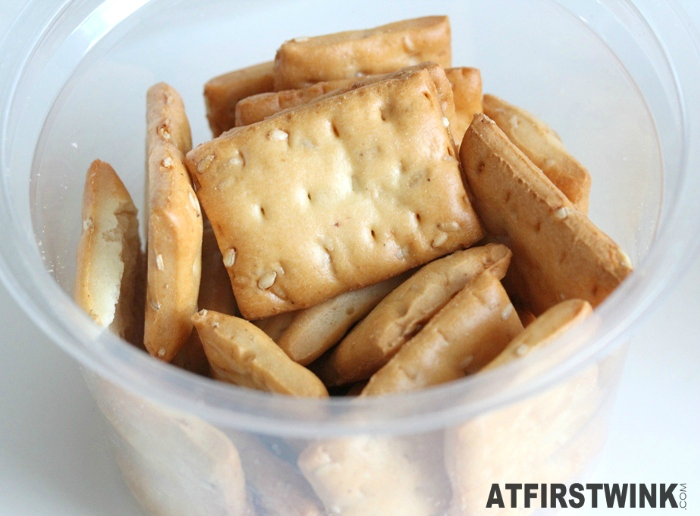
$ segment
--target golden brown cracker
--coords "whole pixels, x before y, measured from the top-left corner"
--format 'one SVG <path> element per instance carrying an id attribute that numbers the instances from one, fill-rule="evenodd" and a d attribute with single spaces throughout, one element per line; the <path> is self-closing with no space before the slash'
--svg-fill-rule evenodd
<path id="1" fill-rule="evenodd" d="M 212 222 L 225 262 L 230 263 L 229 272 L 240 311 L 247 319 L 257 319 L 283 312 L 312 306 L 341 293 L 373 284 L 477 241 L 483 234 L 464 189 L 451 137 L 446 127 L 436 87 L 428 70 L 417 70 L 285 112 L 253 125 L 238 128 L 189 152 L 187 165 L 198 186 L 197 193 Z"/>
<path id="2" fill-rule="evenodd" d="M 564 195 L 507 137 L 486 115 L 475 115 L 460 148 L 460 156 L 467 183 L 476 209 L 488 232 L 506 243 L 513 252 L 512 265 L 507 277 L 515 295 L 536 315 L 563 300 L 575 298 L 586 300 L 594 307 L 603 301 L 633 269 L 630 260 L 614 241 L 600 230 L 567 199 Z"/>

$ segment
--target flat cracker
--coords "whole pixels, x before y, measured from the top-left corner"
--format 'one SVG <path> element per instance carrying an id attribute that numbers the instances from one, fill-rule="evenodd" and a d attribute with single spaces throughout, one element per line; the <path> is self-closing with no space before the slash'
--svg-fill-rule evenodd
<path id="1" fill-rule="evenodd" d="M 191 317 L 196 311 L 201 276 L 202 214 L 187 171 L 183 163 L 183 155 L 190 141 L 189 128 L 181 99 L 176 90 L 161 82 L 149 89 L 147 99 L 148 127 L 147 146 L 149 218 L 147 294 L 144 343 L 149 353 L 165 361 L 171 361 L 188 339 L 192 331 Z"/>
<path id="2" fill-rule="evenodd" d="M 477 371 L 501 352 L 513 338 L 523 330 L 520 320 L 499 280 L 489 272 L 483 272 L 449 301 L 426 325 L 420 332 L 403 346 L 386 365 L 371 377 L 360 396 L 374 396 L 413 391 L 455 380 Z"/>
<path id="3" fill-rule="evenodd" d="M 239 451 L 247 485 L 252 493 L 252 497 L 260 514 L 287 516 L 326 516 L 321 503 L 306 480 L 296 468 L 270 451 L 261 441 L 252 435 L 238 432 L 232 436 L 232 441 Z"/>
<path id="4" fill-rule="evenodd" d="M 586 300 L 595 308 L 633 271 L 630 260 L 617 244 L 600 230 L 566 198 L 562 192 L 513 144 L 494 122 L 484 115 L 475 115 L 474 120 L 467 131 L 460 150 L 460 158 L 475 207 L 488 232 L 504 242 L 513 252 L 513 261 L 507 277 L 510 291 L 536 316 L 563 300 L 575 298 Z"/>
<path id="5" fill-rule="evenodd" d="M 274 89 L 274 63 L 270 61 L 230 72 L 213 78 L 204 85 L 204 96 L 206 108 L 206 113 L 210 128 L 214 137 L 216 137 L 235 126 L 235 119 L 236 105 L 240 100 L 249 96 L 271 91 Z"/>
<path id="6" fill-rule="evenodd" d="M 483 113 L 482 96 L 482 83 L 480 69 L 469 67 L 446 68 L 445 73 L 452 89 L 455 109 L 455 113 L 454 117 L 450 119 L 450 128 L 455 142 L 459 145 L 463 138 L 464 134 L 471 123 L 474 113 Z"/>
<path id="7" fill-rule="evenodd" d="M 533 349 L 545 347 L 569 330 L 581 322 L 592 313 L 592 306 L 586 301 L 575 299 L 571 299 L 553 306 L 534 320 L 504 348 L 502 352 L 484 367 L 480 372 L 491 370 L 523 357 L 530 353 Z"/>
<path id="8" fill-rule="evenodd" d="M 393 72 L 404 67 L 428 61 L 434 62 L 446 68 L 451 66 L 451 36 L 449 20 L 447 16 L 432 16 L 396 22 L 366 30 L 350 31 L 308 38 L 298 38 L 285 42 L 277 52 L 275 60 L 275 91 L 305 87 L 316 82 L 350 78 Z"/>
<path id="9" fill-rule="evenodd" d="M 82 210 L 82 230 L 78 247 L 74 297 L 77 304 L 98 324 L 106 327 L 115 334 L 133 344 L 141 347 L 143 336 L 143 322 L 144 292 L 141 286 L 145 277 L 144 267 L 145 263 L 139 238 L 137 211 L 131 197 L 113 168 L 107 163 L 96 159 L 89 167 L 85 181 Z"/>
<path id="10" fill-rule="evenodd" d="M 264 324 L 255 324 L 265 331 L 268 326 L 274 335 L 282 324 L 270 319 L 283 318 L 286 322 L 286 326 L 282 332 L 273 339 L 292 360 L 303 365 L 308 365 L 337 343 L 346 333 L 350 327 L 366 315 L 388 294 L 408 277 L 404 274 L 364 288 L 343 293 L 320 304 L 303 310 L 281 314 L 265 320 Z"/>
<path id="11" fill-rule="evenodd" d="M 219 380 L 264 391 L 296 396 L 323 397 L 329 396 L 326 389 L 320 380 L 306 368 L 294 362 L 261 330 L 246 320 L 212 311 L 202 310 L 192 318 L 199 335 L 212 368 L 213 377 Z"/>
<path id="12" fill-rule="evenodd" d="M 239 310 L 249 320 L 316 305 L 340 293 L 373 284 L 478 241 L 484 235 L 464 189 L 452 139 L 445 125 L 438 92 L 428 70 L 416 70 L 285 112 L 253 125 L 238 128 L 191 151 L 186 162 L 198 187 L 197 194 L 210 218 L 228 268 Z"/>
<path id="13" fill-rule="evenodd" d="M 461 70 L 457 69 L 444 70 L 438 64 L 428 62 L 404 68 L 392 74 L 383 74 L 369 76 L 363 79 L 342 79 L 319 83 L 303 88 L 266 93 L 252 96 L 241 100 L 236 107 L 236 127 L 255 123 L 280 112 L 313 102 L 323 97 L 339 94 L 390 78 L 399 77 L 404 74 L 424 69 L 430 73 L 438 91 L 443 112 L 449 123 L 450 127 L 463 125 L 467 116 L 465 103 L 466 87 L 463 80 L 458 79 L 462 74 L 454 71 L 452 75 L 461 97 L 459 120 L 455 113 L 455 103 L 453 99 L 453 86 L 448 77 L 450 70 Z M 481 104 L 481 91 L 479 86 L 478 97 L 479 107 Z"/>
<path id="14" fill-rule="evenodd" d="M 591 185 L 591 177 L 587 169 L 576 160 L 565 148 L 560 138 L 550 127 L 530 113 L 495 96 L 487 94 L 483 96 L 483 112 L 497 124 L 506 135 L 552 182 L 582 213 L 586 214 L 588 210 L 589 196 Z"/>
<path id="15" fill-rule="evenodd" d="M 442 438 L 441 433 L 405 437 L 364 435 L 324 440 L 313 443 L 299 456 L 298 463 L 300 469 L 324 504 L 328 514 L 341 514 L 345 516 L 383 516 L 390 515 L 413 516 L 425 516 L 444 513 L 449 499 L 448 480 L 445 475 L 442 450 Z"/>
<path id="16" fill-rule="evenodd" d="M 368 378 L 388 362 L 404 344 L 412 338 L 453 296 L 484 271 L 490 271 L 499 278 L 505 276 L 512 255 L 504 245 L 489 244 L 454 253 L 424 266 L 389 295 L 341 341 L 337 348 L 314 364 L 313 369 L 327 385 L 339 385 L 361 381 Z"/>

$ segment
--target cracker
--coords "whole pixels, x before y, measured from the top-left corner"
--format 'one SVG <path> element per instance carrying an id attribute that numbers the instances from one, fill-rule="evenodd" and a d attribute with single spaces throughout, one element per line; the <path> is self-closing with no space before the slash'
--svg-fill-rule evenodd
<path id="1" fill-rule="evenodd" d="M 479 69 L 470 67 L 457 67 L 444 70 L 451 87 L 453 94 L 455 110 L 455 116 L 450 119 L 450 129 L 456 143 L 460 144 L 466 131 L 470 124 L 474 114 L 483 112 L 482 99 L 482 84 L 481 75 Z"/>
<path id="2" fill-rule="evenodd" d="M 196 312 L 201 272 L 202 224 L 202 214 L 187 171 L 183 163 L 183 152 L 187 151 L 190 140 L 189 128 L 181 99 L 176 90 L 161 82 L 149 89 L 147 97 L 148 128 L 147 143 L 149 222 L 147 259 L 148 263 L 146 313 L 144 343 L 149 353 L 165 361 L 171 361 L 188 339 L 192 331 L 191 316 Z"/>
<path id="3" fill-rule="evenodd" d="M 391 293 L 362 321 L 342 340 L 339 346 L 312 367 L 326 385 L 339 385 L 360 381 L 368 378 L 386 364 L 397 351 L 408 341 L 458 292 L 477 276 L 487 270 L 500 278 L 504 277 L 512 255 L 506 247 L 497 243 L 456 252 L 426 265 Z"/>
<path id="4" fill-rule="evenodd" d="M 271 319 L 279 318 L 288 319 L 288 314 L 292 314 L 292 319 L 281 334 L 274 340 L 291 359 L 303 365 L 308 365 L 337 343 L 346 333 L 351 326 L 365 316 L 389 293 L 406 279 L 406 275 L 400 275 L 379 283 L 360 289 L 343 293 L 320 304 L 303 310 L 273 316 Z M 265 326 L 272 326 L 275 330 L 280 326 L 273 321 L 259 327 L 265 331 Z"/>
<path id="5" fill-rule="evenodd" d="M 523 330 L 520 320 L 499 280 L 489 272 L 483 272 L 457 294 L 409 341 L 401 348 L 387 364 L 371 377 L 360 396 L 373 396 L 412 391 L 452 381 L 477 371 L 501 352 L 512 339 Z"/>
<path id="6" fill-rule="evenodd" d="M 107 328 L 120 337 L 138 346 L 142 344 L 144 294 L 142 286 L 145 264 L 139 237 L 137 211 L 131 197 L 113 168 L 107 163 L 96 159 L 89 167 L 85 181 L 82 210 L 82 229 L 77 254 L 77 269 L 74 290 L 74 300 L 98 324 Z"/>
<path id="7" fill-rule="evenodd" d="M 299 467 L 322 501 L 328 514 L 341 514 L 345 516 L 383 516 L 387 515 L 422 516 L 444 513 L 449 497 L 448 480 L 445 475 L 442 457 L 442 441 L 440 433 L 407 437 L 365 435 L 319 441 L 310 445 L 298 458 Z"/>
<path id="8" fill-rule="evenodd" d="M 604 430 L 607 425 L 601 406 L 605 398 L 601 389 L 597 384 L 597 363 L 545 390 L 505 406 L 480 415 L 462 424 L 445 430 L 445 464 L 452 488 L 452 504 L 449 515 L 481 514 L 493 483 L 504 484 L 518 478 L 527 478 L 530 483 L 563 483 L 581 475 L 599 446 L 600 430 Z M 494 514 L 506 516 L 511 511 L 494 509 Z M 519 507 L 524 507 L 520 496 Z"/>
<path id="9" fill-rule="evenodd" d="M 563 300 L 575 298 L 586 300 L 595 308 L 632 272 L 631 262 L 617 244 L 600 230 L 566 198 L 562 192 L 526 157 L 488 117 L 477 114 L 466 133 L 460 149 L 460 157 L 473 202 L 488 232 L 506 243 L 513 252 L 513 261 L 507 277 L 511 290 L 536 316 Z"/>
<path id="10" fill-rule="evenodd" d="M 212 134 L 216 137 L 235 126 L 235 115 L 237 103 L 242 99 L 249 96 L 274 90 L 274 63 L 270 61 L 230 72 L 213 78 L 204 85 L 204 95 L 207 117 Z"/>
<path id="11" fill-rule="evenodd" d="M 124 389 L 87 370 L 85 378 L 100 410 L 111 425 L 110 442 L 127 484 L 149 515 L 170 516 L 176 514 L 246 514 L 246 483 L 238 451 L 225 434 L 213 425 L 194 415 L 169 408 Z"/>
<path id="12" fill-rule="evenodd" d="M 451 137 L 447 129 L 436 88 L 428 70 L 415 70 L 390 79 L 324 99 L 232 131 L 191 151 L 186 161 L 198 188 L 197 193 L 211 221 L 229 271 L 240 311 L 249 320 L 316 305 L 343 292 L 376 283 L 479 240 L 484 234 L 464 189 Z"/>
<path id="13" fill-rule="evenodd" d="M 212 229 L 209 221 L 205 218 L 203 227 L 201 279 L 198 300 L 198 306 L 202 309 L 212 310 L 229 315 L 240 315 L 237 308 L 225 266 Z M 197 332 L 193 331 L 189 338 L 170 363 L 191 372 L 205 376 L 210 376 L 210 366 Z"/>
<path id="14" fill-rule="evenodd" d="M 570 329 L 578 324 L 592 313 L 592 306 L 586 301 L 575 299 L 571 299 L 553 306 L 534 320 L 504 348 L 502 352 L 484 367 L 481 371 L 487 371 L 501 366 L 525 356 L 535 348 L 541 348 L 548 345 Z"/>
<path id="15" fill-rule="evenodd" d="M 483 98 L 484 113 L 495 122 L 515 146 L 519 148 L 582 213 L 587 213 L 591 180 L 588 170 L 582 165 L 567 151 L 558 135 L 543 122 L 530 113 L 495 96 L 487 94 Z"/>
<path id="16" fill-rule="evenodd" d="M 202 310 L 192 317 L 212 368 L 214 378 L 223 381 L 264 391 L 297 396 L 324 397 L 328 394 L 322 382 L 310 371 L 289 359 L 281 349 L 261 330 L 246 320 L 212 311 Z"/>
<path id="17" fill-rule="evenodd" d="M 444 70 L 439 65 L 432 63 L 421 63 L 421 64 L 404 68 L 392 74 L 383 74 L 369 76 L 363 79 L 342 79 L 319 83 L 303 88 L 261 94 L 252 96 L 241 100 L 236 107 L 236 126 L 249 125 L 287 109 L 291 109 L 315 101 L 321 97 L 340 94 L 360 87 L 415 71 L 425 69 L 430 73 L 438 91 L 444 116 L 448 119 L 450 127 L 463 125 L 466 116 L 464 98 L 466 89 L 463 82 L 459 80 L 459 73 L 451 73 L 462 98 L 460 106 L 461 110 L 459 120 L 455 114 L 452 84 L 448 78 L 451 70 L 461 70 L 457 69 Z M 481 102 L 481 92 L 479 87 L 478 98 L 479 106 Z"/>
<path id="18" fill-rule="evenodd" d="M 308 38 L 298 38 L 285 42 L 278 50 L 275 59 L 275 91 L 304 87 L 317 82 L 394 72 L 404 67 L 428 61 L 434 62 L 444 67 L 451 67 L 451 37 L 449 19 L 445 16 L 432 16 L 401 21 L 366 30 L 350 31 Z"/>
<path id="19" fill-rule="evenodd" d="M 297 469 L 271 452 L 261 441 L 252 435 L 239 432 L 232 436 L 232 441 L 239 451 L 247 483 L 252 493 L 255 504 L 260 514 L 292 516 L 322 516 L 326 515 L 320 502 L 309 484 Z"/>

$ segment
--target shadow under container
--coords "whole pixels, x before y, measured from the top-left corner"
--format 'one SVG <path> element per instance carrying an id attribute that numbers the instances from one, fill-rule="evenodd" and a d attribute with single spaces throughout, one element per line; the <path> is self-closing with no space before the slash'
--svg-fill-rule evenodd
<path id="1" fill-rule="evenodd" d="M 246 390 L 200 378 L 156 361 L 93 324 L 71 301 L 84 174 L 93 158 L 111 162 L 140 206 L 143 201 L 145 92 L 150 85 L 165 80 L 182 93 L 196 143 L 210 139 L 201 94 L 203 82 L 220 73 L 270 59 L 281 42 L 293 37 L 375 25 L 426 14 L 424 2 L 406 1 L 397 7 L 360 0 L 351 3 L 260 1 L 84 1 L 52 9 L 31 0 L 3 43 L 0 76 L 1 125 L 0 274 L 17 300 L 52 339 L 81 363 L 88 385 L 109 424 L 110 439 L 127 484 L 146 512 L 165 515 L 314 514 L 480 515 L 493 483 L 518 482 L 561 483 L 585 479 L 604 442 L 626 344 L 660 296 L 678 278 L 696 248 L 700 210 L 695 198 L 700 188 L 700 150 L 689 143 L 700 140 L 700 100 L 693 90 L 700 81 L 698 45 L 676 1 L 635 4 L 627 1 L 431 2 L 430 11 L 451 16 L 454 64 L 480 68 L 486 91 L 530 110 L 551 125 L 594 177 L 589 217 L 627 250 L 637 271 L 584 322 L 553 345 L 502 368 L 422 392 L 375 399 L 298 400 Z M 489 514 L 528 514 L 533 510 L 490 510 Z"/>

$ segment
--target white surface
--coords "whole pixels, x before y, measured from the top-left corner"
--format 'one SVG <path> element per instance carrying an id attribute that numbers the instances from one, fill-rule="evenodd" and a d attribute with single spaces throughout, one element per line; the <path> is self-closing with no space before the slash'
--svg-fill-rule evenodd
<path id="1" fill-rule="evenodd" d="M 37 329 L 0 284 L 0 327 L 2 331 L 2 352 L 0 360 L 0 515 L 25 516 L 80 516 L 141 515 L 123 483 L 103 432 L 102 419 L 84 384 L 78 366 Z M 700 514 L 700 291 L 700 257 L 696 257 L 691 268 L 672 293 L 650 318 L 634 340 L 627 358 L 608 441 L 600 463 L 591 475 L 591 482 L 688 483 L 689 509 L 683 514 Z M 0 38 L 22 2 L 0 0 Z M 685 0 L 684 4 L 700 28 L 700 2 Z M 599 514 L 610 510 L 577 510 L 578 515 Z M 633 514 L 650 512 L 636 509 Z"/>

